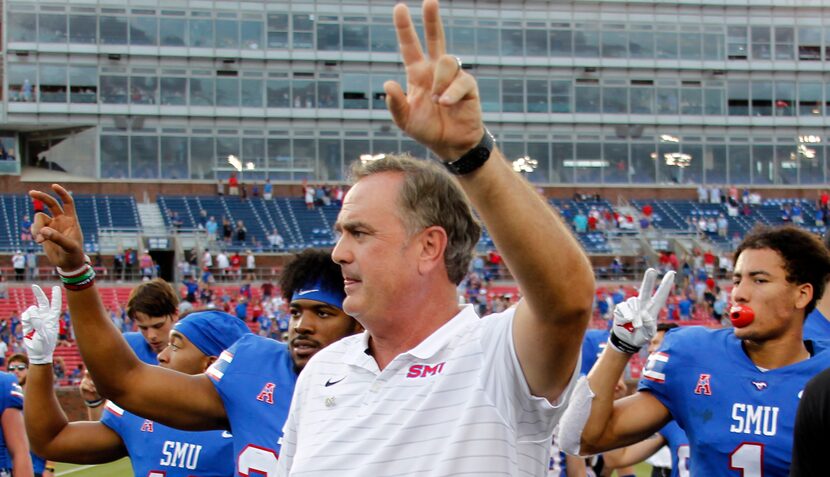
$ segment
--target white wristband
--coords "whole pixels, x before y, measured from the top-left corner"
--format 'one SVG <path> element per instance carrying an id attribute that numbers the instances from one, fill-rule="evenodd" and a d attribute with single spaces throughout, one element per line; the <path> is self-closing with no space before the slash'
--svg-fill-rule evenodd
<path id="1" fill-rule="evenodd" d="M 88 255 L 84 255 L 84 264 L 76 270 L 70 271 L 65 271 L 59 267 L 56 267 L 58 274 L 64 277 L 72 277 L 78 275 L 85 270 L 87 266 L 91 266 L 91 260 Z"/>

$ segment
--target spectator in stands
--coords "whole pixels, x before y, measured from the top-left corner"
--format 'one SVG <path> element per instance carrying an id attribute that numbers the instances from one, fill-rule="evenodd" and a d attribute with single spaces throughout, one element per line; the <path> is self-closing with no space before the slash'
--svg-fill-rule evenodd
<path id="1" fill-rule="evenodd" d="M 139 264 L 143 281 L 148 281 L 153 278 L 155 271 L 155 265 L 153 259 L 149 253 L 149 250 L 145 249 L 143 253 L 139 259 Z"/>
<path id="2" fill-rule="evenodd" d="M 242 258 L 237 250 L 230 258 L 230 266 L 232 275 L 235 280 L 241 279 Z"/>
<path id="3" fill-rule="evenodd" d="M 270 180 L 270 178 L 267 178 L 263 186 L 263 199 L 266 200 L 271 200 L 273 196 L 273 186 Z"/>
<path id="4" fill-rule="evenodd" d="M 691 320 L 693 312 L 694 302 L 687 294 L 679 290 L 677 292 L 678 296 L 677 305 L 679 311 L 679 315 L 681 320 L 686 321 Z"/>
<path id="5" fill-rule="evenodd" d="M 20 239 L 23 245 L 27 245 L 31 243 L 32 239 L 31 231 L 32 223 L 30 219 L 29 215 L 24 215 L 21 220 L 20 225 Z"/>
<path id="6" fill-rule="evenodd" d="M 215 242 L 217 238 L 218 224 L 213 216 L 210 216 L 208 220 L 207 220 L 205 224 L 205 228 L 207 233 L 207 238 L 209 243 Z"/>
<path id="7" fill-rule="evenodd" d="M 231 244 L 233 233 L 233 226 L 231 222 L 228 218 L 223 216 L 222 220 L 223 238 L 225 244 Z"/>
<path id="8" fill-rule="evenodd" d="M 279 250 L 284 248 L 284 241 L 283 237 L 279 234 L 278 230 L 275 228 L 272 233 L 267 236 L 270 246 L 271 251 Z"/>
<path id="9" fill-rule="evenodd" d="M 735 185 L 731 185 L 728 190 L 728 201 L 729 201 L 736 204 L 739 202 L 739 194 L 738 189 Z"/>
<path id="10" fill-rule="evenodd" d="M 642 212 L 643 216 L 651 222 L 652 221 L 653 211 L 653 207 L 651 204 L 647 204 L 642 207 Z"/>
<path id="11" fill-rule="evenodd" d="M 709 196 L 708 191 L 705 186 L 702 184 L 697 187 L 698 202 L 701 203 L 707 203 L 708 201 Z"/>
<path id="12" fill-rule="evenodd" d="M 784 203 L 781 207 L 781 214 L 780 218 L 782 222 L 787 223 L 791 222 L 792 218 L 792 214 L 790 205 L 788 203 Z"/>
<path id="13" fill-rule="evenodd" d="M 804 223 L 803 214 L 803 210 L 799 202 L 795 202 L 791 209 L 791 219 L 794 224 L 800 225 Z"/>
<path id="14" fill-rule="evenodd" d="M 587 232 L 588 226 L 588 217 L 580 210 L 579 210 L 573 220 L 573 224 L 574 230 L 578 233 L 582 234 Z"/>
<path id="15" fill-rule="evenodd" d="M 204 267 L 200 276 L 199 282 L 201 287 L 207 286 L 215 281 L 215 280 L 211 271 L 208 267 Z M 204 305 L 208 303 L 200 299 Z"/>
<path id="16" fill-rule="evenodd" d="M 338 207 L 342 205 L 343 198 L 345 193 L 344 188 L 337 184 L 332 190 L 332 203 Z"/>
<path id="17" fill-rule="evenodd" d="M 8 285 L 5 280 L 5 276 L 0 271 L 0 299 L 7 299 L 9 296 L 8 289 Z"/>
<path id="18" fill-rule="evenodd" d="M 710 190 L 710 203 L 713 204 L 718 204 L 722 203 L 721 191 L 719 187 L 717 185 L 713 185 Z"/>
<path id="19" fill-rule="evenodd" d="M 110 319 L 115 327 L 123 332 L 124 327 L 124 323 L 123 316 L 119 307 L 114 304 L 110 310 Z"/>
<path id="20" fill-rule="evenodd" d="M 703 262 L 705 271 L 708 276 L 712 276 L 715 270 L 716 260 L 717 258 L 711 249 L 707 249 L 703 255 Z"/>
<path id="21" fill-rule="evenodd" d="M 129 247 L 125 250 L 125 268 L 127 277 L 131 280 L 135 278 L 135 274 L 134 270 L 138 263 L 136 251 L 133 248 Z"/>
<path id="22" fill-rule="evenodd" d="M 124 271 L 125 267 L 124 258 L 124 253 L 120 245 L 117 249 L 113 257 L 113 275 L 119 282 L 123 281 L 124 277 Z"/>
<path id="23" fill-rule="evenodd" d="M 228 194 L 231 196 L 239 196 L 240 191 L 239 190 L 239 186 L 238 179 L 235 172 L 231 172 L 231 174 L 228 180 Z"/>
<path id="24" fill-rule="evenodd" d="M 256 277 L 256 260 L 252 250 L 248 249 L 246 253 L 246 258 L 245 271 L 246 275 L 245 279 L 249 281 L 254 281 Z"/>
<path id="25" fill-rule="evenodd" d="M 728 236 L 728 224 L 729 224 L 728 220 L 724 214 L 720 213 L 717 219 L 717 233 L 719 237 L 726 239 Z"/>
<path id="26" fill-rule="evenodd" d="M 238 301 L 234 309 L 236 317 L 243 321 L 247 321 L 248 307 L 248 300 L 244 296 L 240 296 Z"/>
<path id="27" fill-rule="evenodd" d="M 247 229 L 244 224 L 243 220 L 238 220 L 236 226 L 235 232 L 236 236 L 236 241 L 243 246 L 246 242 L 247 234 Z"/>
<path id="28" fill-rule="evenodd" d="M 218 271 L 218 276 L 220 280 L 226 279 L 230 265 L 230 262 L 228 257 L 224 251 L 220 250 L 216 256 L 216 267 Z"/>
<path id="29" fill-rule="evenodd" d="M 178 212 L 174 210 L 170 210 L 170 222 L 175 231 L 179 230 L 183 227 L 184 223 L 180 216 Z"/>
<path id="30" fill-rule="evenodd" d="M 196 227 L 200 230 L 204 230 L 207 226 L 208 217 L 207 210 L 203 209 L 199 209 L 199 216 L 196 220 Z"/>
<path id="31" fill-rule="evenodd" d="M 312 210 L 314 209 L 315 191 L 314 187 L 309 184 L 304 179 L 303 187 L 304 199 L 307 209 Z"/>
<path id="32" fill-rule="evenodd" d="M 35 253 L 33 249 L 29 249 L 26 254 L 26 270 L 27 280 L 32 281 L 37 279 L 38 273 L 37 271 L 38 263 L 37 255 Z"/>
<path id="33" fill-rule="evenodd" d="M 12 267 L 15 271 L 15 276 L 17 281 L 23 281 L 25 277 L 26 260 L 24 255 L 21 250 L 17 250 L 11 258 Z"/>
<path id="34" fill-rule="evenodd" d="M 213 267 L 213 259 L 210 250 L 206 247 L 203 253 L 201 265 L 204 268 L 209 268 Z"/>
<path id="35" fill-rule="evenodd" d="M 59 356 L 54 358 L 53 368 L 54 376 L 59 382 L 65 378 L 67 373 L 66 372 L 66 367 L 65 362 L 63 358 Z"/>
<path id="36" fill-rule="evenodd" d="M 192 300 L 185 298 L 179 302 L 179 304 L 177 308 L 180 316 L 184 315 L 195 309 Z"/>
<path id="37" fill-rule="evenodd" d="M 706 220 L 706 231 L 708 236 L 714 236 L 716 235 L 718 231 L 718 227 L 717 222 L 714 217 L 709 216 Z"/>

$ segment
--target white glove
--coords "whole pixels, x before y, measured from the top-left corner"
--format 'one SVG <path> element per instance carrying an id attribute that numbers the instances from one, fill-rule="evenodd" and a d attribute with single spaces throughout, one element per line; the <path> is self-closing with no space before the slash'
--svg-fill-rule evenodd
<path id="1" fill-rule="evenodd" d="M 51 304 L 42 289 L 34 283 L 32 289 L 38 304 L 30 306 L 22 315 L 22 320 L 24 336 L 24 344 L 31 364 L 47 364 L 52 363 L 52 356 L 57 343 L 58 327 L 58 321 L 62 308 L 61 291 L 60 286 L 54 286 L 52 290 L 52 300 Z"/>
<path id="2" fill-rule="evenodd" d="M 674 283 L 675 271 L 667 272 L 656 292 L 652 295 L 658 271 L 650 267 L 646 272 L 637 297 L 632 297 L 617 305 L 612 313 L 614 322 L 609 340 L 609 344 L 618 351 L 628 354 L 634 354 L 643 346 L 650 342 L 656 331 L 656 325 L 660 309 L 664 307 Z"/>

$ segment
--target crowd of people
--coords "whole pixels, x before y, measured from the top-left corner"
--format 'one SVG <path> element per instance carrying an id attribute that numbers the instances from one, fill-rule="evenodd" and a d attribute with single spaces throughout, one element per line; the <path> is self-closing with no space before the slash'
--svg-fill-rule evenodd
<path id="1" fill-rule="evenodd" d="M 821 301 L 830 273 L 830 249 L 810 232 L 794 227 L 760 228 L 744 237 L 734 253 L 729 328 L 657 327 L 681 270 L 646 270 L 638 294 L 616 301 L 609 312 L 608 329 L 586 331 L 596 298 L 593 271 L 570 227 L 509 165 L 484 126 L 476 82 L 457 58 L 447 54 L 437 0 L 424 0 L 422 20 L 425 51 L 406 5 L 395 5 L 393 15 L 407 77 L 407 92 L 393 80 L 383 85 L 393 121 L 405 134 L 429 148 L 446 166 L 395 155 L 353 166 L 354 180 L 335 224 L 339 238 L 332 251 L 308 250 L 296 255 L 280 277 L 279 289 L 289 313 L 286 343 L 252 334 L 240 319 L 249 315 L 241 289 L 233 314 L 211 309 L 183 312 L 176 289 L 162 280 L 147 280 L 132 290 L 125 312 L 139 330 L 124 333 L 104 307 L 83 242 L 72 195 L 60 185 L 30 194 L 45 203 L 49 213 L 35 215 L 31 234 L 61 278 L 49 297 L 33 284 L 35 301 L 21 316 L 23 343 L 29 362 L 25 391 L 13 376 L 2 375 L 2 423 L 10 452 L 0 466 L 19 475 L 33 473 L 29 447 L 42 458 L 88 464 L 107 462 L 129 455 L 136 475 L 362 476 L 367 475 L 596 475 L 582 456 L 601 454 L 608 468 L 625 469 L 662 444 L 670 446 L 672 475 L 823 475 L 824 455 L 803 448 L 827 442 L 826 374 L 830 358 L 820 339 L 830 336 L 829 304 Z M 458 288 L 469 272 L 483 223 L 519 287 L 516 297 L 501 296 L 484 317 L 470 304 L 460 305 Z M 52 380 L 64 295 L 74 335 L 90 375 L 80 384 L 91 419 L 69 424 L 55 397 Z M 620 379 L 629 361 L 649 344 L 654 347 L 635 393 L 627 396 Z M 186 282 L 186 299 L 203 291 Z"/>

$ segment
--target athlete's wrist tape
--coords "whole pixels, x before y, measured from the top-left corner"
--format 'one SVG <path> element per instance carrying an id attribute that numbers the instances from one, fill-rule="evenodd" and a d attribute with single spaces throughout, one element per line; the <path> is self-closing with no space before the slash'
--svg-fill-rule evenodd
<path id="1" fill-rule="evenodd" d="M 640 348 L 625 342 L 618 337 L 613 330 L 610 333 L 608 344 L 616 350 L 622 353 L 631 355 L 639 352 Z"/>
<path id="2" fill-rule="evenodd" d="M 96 408 L 100 406 L 106 401 L 102 398 L 97 399 L 99 400 L 91 400 L 93 401 L 88 400 L 84 400 L 86 407 L 91 408 Z"/>

